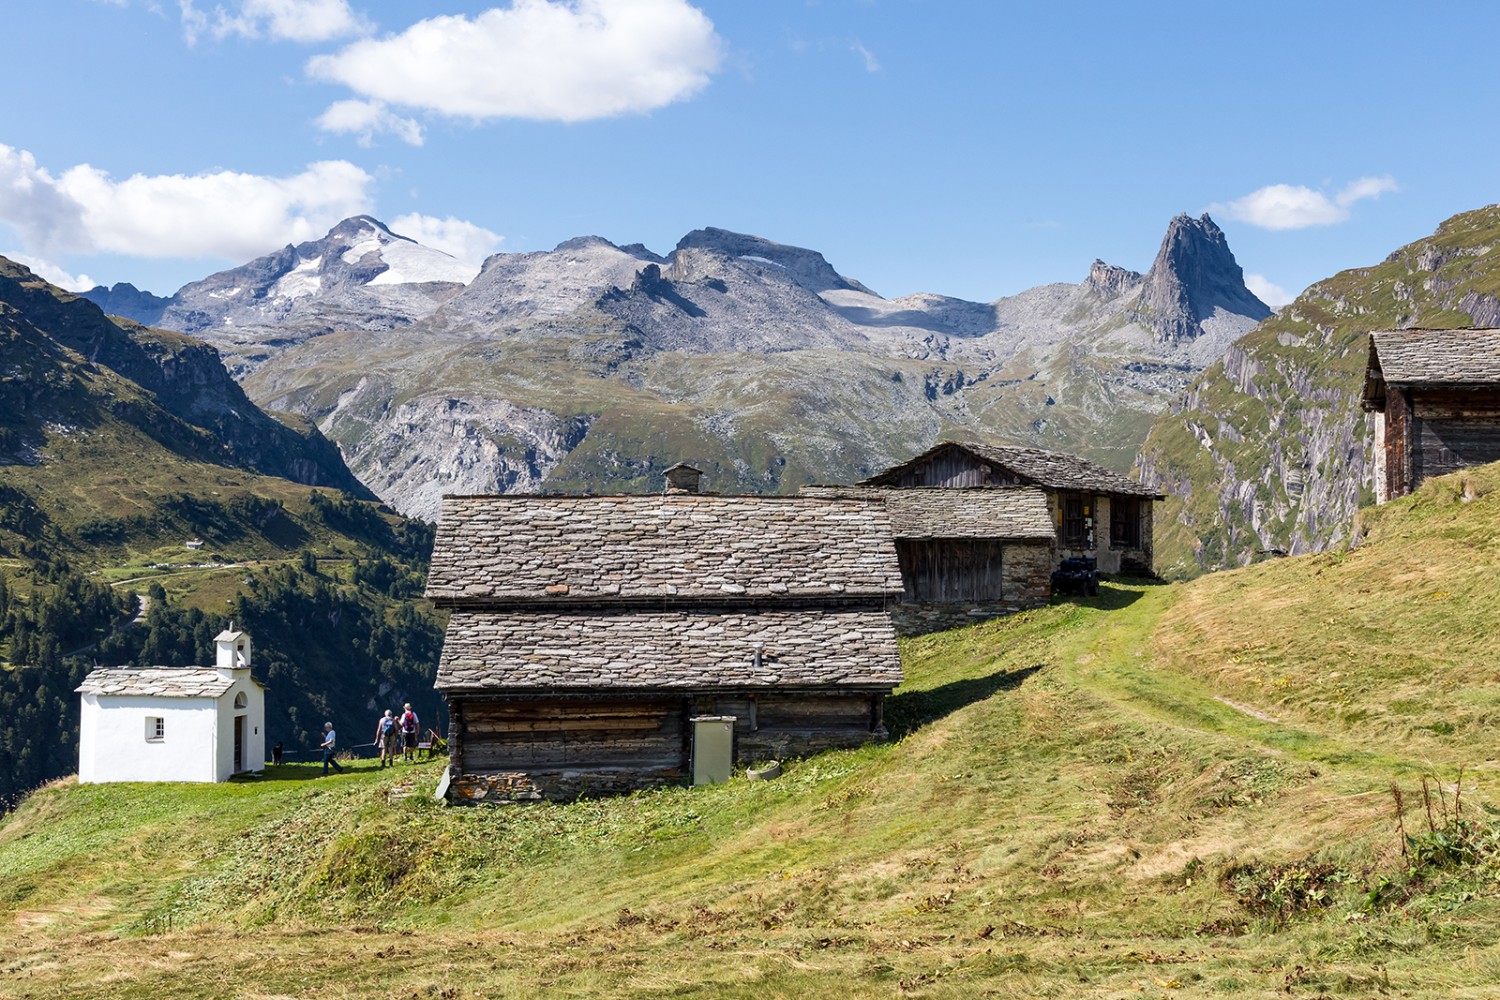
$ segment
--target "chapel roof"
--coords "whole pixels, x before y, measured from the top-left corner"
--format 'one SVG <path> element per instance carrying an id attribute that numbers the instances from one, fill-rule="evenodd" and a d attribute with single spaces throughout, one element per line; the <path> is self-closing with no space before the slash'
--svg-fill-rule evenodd
<path id="1" fill-rule="evenodd" d="M 186 698 L 217 697 L 227 692 L 234 683 L 234 679 L 211 667 L 102 667 L 94 669 L 75 690 L 77 693 L 112 696 L 153 696 Z"/>

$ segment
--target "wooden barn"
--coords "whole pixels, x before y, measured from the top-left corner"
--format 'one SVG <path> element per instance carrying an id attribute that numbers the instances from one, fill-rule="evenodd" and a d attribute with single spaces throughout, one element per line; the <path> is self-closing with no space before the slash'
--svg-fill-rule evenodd
<path id="1" fill-rule="evenodd" d="M 427 594 L 451 613 L 436 683 L 450 707 L 450 793 L 458 800 L 536 798 L 563 799 L 683 782 L 708 751 L 695 742 L 705 731 L 730 730 L 729 754 L 739 763 L 849 746 L 884 737 L 882 701 L 903 676 L 888 607 L 901 599 L 902 582 L 885 505 L 876 499 L 716 496 L 695 493 L 696 475 L 674 469 L 677 485 L 664 496 L 568 497 L 473 496 L 444 498 Z"/>
<path id="2" fill-rule="evenodd" d="M 912 459 L 865 480 L 860 484 L 893 490 L 964 489 L 1028 486 L 1043 492 L 1056 543 L 1051 553 L 1056 562 L 1072 556 L 1095 557 L 1100 572 L 1153 576 L 1153 502 L 1163 497 L 1134 480 L 1076 456 L 1021 446 L 971 444 L 945 441 Z"/>
<path id="3" fill-rule="evenodd" d="M 902 602 L 891 610 L 899 632 L 919 633 L 1047 604 L 1051 596 L 1051 573 L 1054 567 L 1055 533 L 1045 492 L 1035 487 L 898 489 L 875 487 L 808 486 L 799 491 L 804 496 L 880 497 L 889 509 L 903 583 Z"/>
<path id="4" fill-rule="evenodd" d="M 1372 417 L 1374 440 L 1374 487 L 1378 503 L 1400 497 L 1414 491 L 1424 480 L 1471 466 L 1500 460 L 1500 329 L 1418 330 L 1372 331 L 1362 406 Z"/>

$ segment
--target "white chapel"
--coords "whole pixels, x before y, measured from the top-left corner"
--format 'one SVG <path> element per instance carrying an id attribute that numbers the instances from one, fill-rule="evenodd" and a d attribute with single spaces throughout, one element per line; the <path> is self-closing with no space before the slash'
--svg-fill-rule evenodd
<path id="1" fill-rule="evenodd" d="M 263 770 L 266 753 L 265 724 L 265 687 L 251 675 L 252 647 L 249 635 L 232 627 L 216 636 L 216 662 L 214 667 L 100 667 L 91 672 L 77 689 L 81 696 L 79 782 L 168 781 L 219 782 L 243 772 Z"/>

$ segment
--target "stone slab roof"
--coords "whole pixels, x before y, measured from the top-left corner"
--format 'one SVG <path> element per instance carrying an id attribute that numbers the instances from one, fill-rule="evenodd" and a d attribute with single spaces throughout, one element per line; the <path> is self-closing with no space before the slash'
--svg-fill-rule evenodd
<path id="1" fill-rule="evenodd" d="M 211 667 L 127 667 L 103 667 L 93 670 L 75 690 L 79 693 L 112 696 L 152 696 L 186 698 L 216 698 L 229 690 L 235 681 Z"/>
<path id="2" fill-rule="evenodd" d="M 426 594 L 440 604 L 485 603 L 564 603 L 879 597 L 899 595 L 902 587 L 888 512 L 879 500 L 674 494 L 662 496 L 571 497 L 450 496 L 443 499 Z"/>
<path id="3" fill-rule="evenodd" d="M 1500 329 L 1467 329 L 1433 330 L 1372 331 L 1365 394 L 1367 402 L 1374 400 L 1374 382 L 1379 379 L 1391 385 L 1500 385 Z"/>
<path id="4" fill-rule="evenodd" d="M 980 462 L 1006 470 L 1027 483 L 1050 490 L 1075 490 L 1156 498 L 1156 491 L 1127 476 L 1114 472 L 1088 460 L 1071 454 L 1021 446 L 943 442 L 918 456 L 862 481 L 860 485 L 886 486 L 892 483 L 906 470 L 949 448 L 954 448 L 967 452 Z"/>
<path id="5" fill-rule="evenodd" d="M 450 617 L 435 686 L 446 693 L 581 689 L 691 689 L 856 686 L 891 689 L 902 680 L 899 651 L 889 614 L 881 609 L 688 609 L 668 611 L 624 610 L 601 614 L 578 614 L 565 609 L 499 611 L 458 609 Z M 760 666 L 755 664 L 755 642 L 764 643 Z"/>
<path id="6" fill-rule="evenodd" d="M 1031 487 L 1004 487 L 893 489 L 853 486 L 806 486 L 799 491 L 800 495 L 838 497 L 883 497 L 889 512 L 895 536 L 899 538 L 976 538 L 1051 541 L 1055 534 L 1044 491 Z"/>

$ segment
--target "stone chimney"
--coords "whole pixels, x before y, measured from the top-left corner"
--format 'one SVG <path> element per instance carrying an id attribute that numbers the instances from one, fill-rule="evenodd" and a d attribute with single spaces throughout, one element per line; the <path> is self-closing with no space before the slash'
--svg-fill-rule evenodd
<path id="1" fill-rule="evenodd" d="M 701 471 L 684 463 L 678 463 L 664 471 L 666 483 L 665 494 L 696 494 L 700 492 Z"/>

